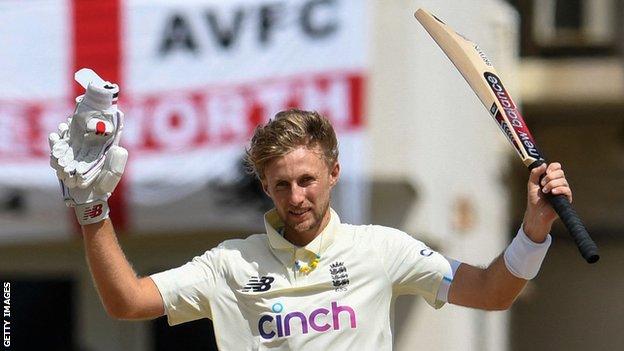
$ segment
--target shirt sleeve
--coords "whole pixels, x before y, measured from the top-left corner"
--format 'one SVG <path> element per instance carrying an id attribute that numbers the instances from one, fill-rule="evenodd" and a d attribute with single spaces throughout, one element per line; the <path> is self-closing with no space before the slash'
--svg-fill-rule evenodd
<path id="1" fill-rule="evenodd" d="M 437 298 L 441 283 L 445 280 L 450 283 L 452 279 L 452 272 L 451 263 L 444 256 L 428 247 L 422 242 L 399 230 L 380 226 L 374 226 L 375 247 L 377 247 L 382 264 L 393 286 L 393 290 L 396 295 L 411 294 L 421 295 L 433 308 L 441 308 L 446 302 Z"/>
<path id="2" fill-rule="evenodd" d="M 217 288 L 217 282 L 222 275 L 218 265 L 219 248 L 215 248 L 179 267 L 151 275 L 152 279 L 157 287 L 163 299 L 165 311 L 170 326 L 203 318 L 211 318 L 210 301 L 214 295 Z"/>

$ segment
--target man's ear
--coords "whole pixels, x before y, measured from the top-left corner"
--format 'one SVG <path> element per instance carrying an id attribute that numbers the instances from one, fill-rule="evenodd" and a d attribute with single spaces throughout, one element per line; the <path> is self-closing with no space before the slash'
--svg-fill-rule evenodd
<path id="1" fill-rule="evenodd" d="M 332 187 L 338 182 L 340 174 L 340 166 L 339 162 L 335 162 L 335 163 L 331 169 L 330 172 L 330 186 Z"/>

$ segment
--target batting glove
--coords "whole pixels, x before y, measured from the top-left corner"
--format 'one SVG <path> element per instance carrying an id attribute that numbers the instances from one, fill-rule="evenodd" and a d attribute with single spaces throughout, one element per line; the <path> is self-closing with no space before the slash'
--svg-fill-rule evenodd
<path id="1" fill-rule="evenodd" d="M 98 222 L 108 217 L 109 211 L 107 200 L 119 182 L 124 171 L 128 153 L 119 143 L 123 126 L 124 115 L 117 107 L 116 102 L 118 91 L 118 86 L 102 80 L 93 71 L 84 69 L 76 73 L 75 79 L 86 89 L 86 93 L 76 99 L 77 104 L 74 114 L 64 123 L 59 124 L 58 131 L 49 135 L 50 152 L 50 165 L 55 169 L 66 205 L 74 208 L 78 221 L 82 225 Z"/>

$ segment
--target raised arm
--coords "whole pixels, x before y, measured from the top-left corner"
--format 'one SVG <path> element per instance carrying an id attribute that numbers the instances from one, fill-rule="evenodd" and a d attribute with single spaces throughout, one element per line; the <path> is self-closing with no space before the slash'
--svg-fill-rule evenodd
<path id="1" fill-rule="evenodd" d="M 498 257 L 485 269 L 473 266 L 463 263 L 458 268 L 449 290 L 448 299 L 450 303 L 463 306 L 487 310 L 504 310 L 510 307 L 527 282 L 526 280 L 516 277 L 509 272 L 505 265 L 502 255 Z"/>
<path id="2" fill-rule="evenodd" d="M 459 266 L 449 290 L 448 299 L 451 303 L 464 306 L 489 310 L 502 310 L 510 307 L 528 281 L 536 275 L 544 257 L 550 241 L 549 234 L 552 224 L 557 216 L 542 194 L 550 192 L 556 195 L 563 194 L 572 202 L 572 194 L 559 163 L 551 163 L 547 168 L 545 164 L 532 170 L 529 179 L 527 189 L 527 206 L 523 222 L 523 226 L 514 240 L 504 253 L 498 257 L 486 268 L 480 268 L 464 264 Z"/>
<path id="3" fill-rule="evenodd" d="M 151 319 L 164 315 L 163 299 L 151 278 L 147 277 L 139 278 L 127 260 L 117 240 L 112 223 L 108 218 L 100 222 L 82 226 L 86 256 L 91 273 L 103 304 L 108 314 L 114 318 L 125 319 Z"/>
<path id="4" fill-rule="evenodd" d="M 117 241 L 112 224 L 108 218 L 109 210 L 107 200 L 117 185 L 124 171 L 128 153 L 119 143 L 123 126 L 123 114 L 116 106 L 118 85 L 104 81 L 91 70 L 83 69 L 76 73 L 76 79 L 86 90 L 85 94 L 77 99 L 76 110 L 66 123 L 59 124 L 58 131 L 49 135 L 50 151 L 50 164 L 55 171 L 60 183 L 66 205 L 74 208 L 78 222 L 82 225 L 87 259 L 97 288 L 107 312 L 113 317 L 125 319 L 141 319 L 158 317 L 164 314 L 163 301 L 151 278 L 138 278 L 123 253 Z"/>

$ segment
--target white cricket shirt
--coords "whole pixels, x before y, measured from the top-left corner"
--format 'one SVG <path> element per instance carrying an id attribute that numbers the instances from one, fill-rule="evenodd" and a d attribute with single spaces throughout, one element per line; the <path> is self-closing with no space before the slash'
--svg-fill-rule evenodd
<path id="1" fill-rule="evenodd" d="M 402 231 L 382 226 L 368 225 L 359 226 L 341 223 L 337 214 L 331 209 L 331 218 L 324 231 L 305 247 L 295 247 L 275 230 L 283 226 L 275 209 L 264 215 L 267 234 L 253 235 L 245 239 L 229 240 L 178 268 L 151 275 L 162 296 L 169 324 L 174 325 L 206 317 L 213 320 L 218 345 L 221 350 L 392 350 L 391 313 L 393 298 L 402 294 L 418 294 L 434 307 L 439 308 L 445 303 L 435 299 L 443 278 L 451 276 L 451 266 L 444 257 Z M 317 253 L 321 257 L 318 267 L 307 274 L 300 273 L 295 267 L 295 259 L 309 263 Z"/>

